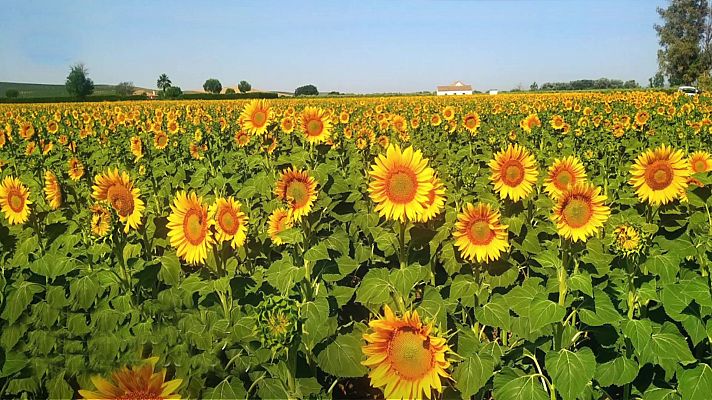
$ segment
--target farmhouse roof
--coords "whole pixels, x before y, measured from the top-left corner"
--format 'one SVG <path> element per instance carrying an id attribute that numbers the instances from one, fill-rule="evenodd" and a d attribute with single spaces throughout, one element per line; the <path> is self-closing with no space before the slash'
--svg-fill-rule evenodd
<path id="1" fill-rule="evenodd" d="M 437 90 L 440 91 L 471 91 L 472 89 L 471 85 L 467 85 L 461 82 L 462 81 L 457 81 L 450 84 L 452 85 L 437 86 Z"/>

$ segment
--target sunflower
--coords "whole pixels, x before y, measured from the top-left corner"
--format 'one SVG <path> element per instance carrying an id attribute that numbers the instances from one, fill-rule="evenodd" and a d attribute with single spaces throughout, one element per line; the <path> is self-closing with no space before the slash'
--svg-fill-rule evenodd
<path id="1" fill-rule="evenodd" d="M 288 116 L 283 118 L 282 119 L 280 123 L 280 127 L 283 133 L 288 134 L 292 133 L 294 131 L 295 125 L 294 117 Z"/>
<path id="2" fill-rule="evenodd" d="M 712 158 L 708 152 L 704 151 L 696 151 L 690 155 L 689 160 L 690 166 L 692 170 L 692 173 L 701 173 L 705 172 L 712 171 Z"/>
<path id="3" fill-rule="evenodd" d="M 542 126 L 541 125 L 541 121 L 537 115 L 538 114 L 529 114 L 525 119 L 520 122 L 520 126 L 525 132 L 530 133 L 531 133 L 534 128 Z"/>
<path id="4" fill-rule="evenodd" d="M 68 170 L 70 178 L 74 181 L 78 181 L 84 174 L 84 167 L 82 163 L 75 157 L 68 161 Z"/>
<path id="5" fill-rule="evenodd" d="M 384 305 L 384 316 L 369 322 L 370 331 L 362 335 L 367 344 L 362 346 L 362 352 L 368 358 L 361 363 L 369 368 L 369 376 L 372 386 L 382 389 L 385 399 L 412 399 L 431 398 L 433 389 L 438 393 L 442 392 L 441 378 L 448 379 L 450 363 L 446 356 L 450 349 L 446 339 L 434 334 L 432 324 L 425 324 L 421 321 L 417 311 L 407 312 L 400 318 L 395 315 L 387 305 Z"/>
<path id="6" fill-rule="evenodd" d="M 90 209 L 92 213 L 91 224 L 91 232 L 95 235 L 99 237 L 104 237 L 108 233 L 111 226 L 111 215 L 109 211 L 103 206 L 99 204 L 93 204 Z"/>
<path id="7" fill-rule="evenodd" d="M 136 161 L 143 157 L 143 153 L 142 142 L 139 136 L 132 136 L 130 139 L 130 149 L 135 158 Z"/>
<path id="8" fill-rule="evenodd" d="M 244 244 L 246 236 L 248 217 L 242 212 L 240 203 L 232 197 L 227 198 L 217 198 L 214 203 L 210 208 L 210 212 L 211 218 L 215 221 L 216 239 L 218 243 L 225 241 L 231 241 L 230 245 L 234 249 L 236 249 Z"/>
<path id="9" fill-rule="evenodd" d="M 400 115 L 394 115 L 391 119 L 391 125 L 395 131 L 396 133 L 401 134 L 407 132 L 408 124 L 404 117 Z"/>
<path id="10" fill-rule="evenodd" d="M 316 181 L 307 172 L 290 167 L 283 171 L 280 175 L 276 185 L 275 194 L 279 200 L 288 202 L 292 217 L 295 222 L 303 216 L 309 213 L 317 196 L 316 189 Z"/>
<path id="11" fill-rule="evenodd" d="M 272 114 L 271 108 L 268 102 L 263 99 L 255 99 L 246 104 L 240 116 L 242 123 L 242 128 L 251 134 L 263 134 L 267 130 Z"/>
<path id="12" fill-rule="evenodd" d="M 559 115 L 555 115 L 551 118 L 550 123 L 551 127 L 556 130 L 560 130 L 564 128 L 565 124 L 565 121 L 563 117 Z"/>
<path id="13" fill-rule="evenodd" d="M 578 182 L 586 179 L 586 173 L 582 163 L 576 156 L 569 156 L 562 159 L 555 159 L 553 164 L 549 168 L 547 175 L 544 180 L 544 190 L 554 199 L 561 195 L 562 192 L 567 189 L 569 185 L 574 185 Z"/>
<path id="14" fill-rule="evenodd" d="M 193 191 L 189 195 L 182 191 L 177 193 L 171 208 L 167 226 L 169 230 L 168 235 L 172 246 L 176 248 L 178 256 L 190 264 L 196 265 L 204 262 L 207 258 L 208 247 L 214 243 L 210 227 L 215 223 L 210 217 L 207 206 L 203 204 L 202 197 L 198 197 Z"/>
<path id="15" fill-rule="evenodd" d="M 29 205 L 33 203 L 29 198 L 30 194 L 29 189 L 17 178 L 6 176 L 0 185 L 0 208 L 11 225 L 16 224 L 22 224 L 27 221 L 30 213 L 30 209 Z"/>
<path id="16" fill-rule="evenodd" d="M 424 211 L 428 200 L 428 195 L 433 187 L 432 181 L 434 172 L 428 165 L 428 160 L 422 157 L 421 151 L 409 147 L 402 151 L 398 145 L 389 145 L 385 155 L 381 154 L 376 159 L 370 172 L 371 180 L 368 190 L 371 198 L 377 204 L 375 209 L 379 214 L 387 219 L 404 221 L 407 219 L 413 221 L 418 220 Z"/>
<path id="17" fill-rule="evenodd" d="M 95 200 L 102 201 L 107 201 L 118 215 L 121 222 L 126 222 L 124 232 L 128 233 L 129 229 L 138 229 L 141 224 L 142 213 L 145 208 L 144 203 L 140 198 L 140 189 L 134 186 L 126 172 L 119 173 L 118 169 L 113 170 L 109 169 L 106 173 L 100 174 L 95 177 L 95 182 L 92 188 L 93 191 L 92 196 Z"/>
<path id="18" fill-rule="evenodd" d="M 61 187 L 55 174 L 51 171 L 47 170 L 44 175 L 44 187 L 45 197 L 52 210 L 56 210 L 61 206 L 62 202 L 62 194 Z"/>
<path id="19" fill-rule="evenodd" d="M 623 224 L 614 229 L 614 244 L 617 250 L 625 255 L 630 255 L 639 252 L 642 247 L 641 235 L 635 227 L 627 224 Z"/>
<path id="20" fill-rule="evenodd" d="M 508 198 L 515 202 L 528 197 L 533 190 L 533 185 L 537 182 L 538 172 L 536 161 L 533 155 L 524 148 L 516 144 L 510 144 L 507 149 L 495 154 L 494 159 L 490 161 L 489 165 L 492 170 L 491 180 L 495 189 L 499 194 L 501 199 Z"/>
<path id="21" fill-rule="evenodd" d="M 251 138 L 250 134 L 243 130 L 239 130 L 235 133 L 234 138 L 234 140 L 237 146 L 241 148 L 241 147 L 245 147 L 250 142 Z"/>
<path id="22" fill-rule="evenodd" d="M 630 172 L 632 176 L 629 182 L 635 189 L 640 201 L 647 201 L 653 205 L 666 204 L 679 196 L 679 192 L 687 188 L 687 179 L 691 173 L 688 162 L 684 158 L 683 152 L 679 150 L 675 151 L 670 147 L 663 144 L 654 150 L 650 149 L 639 156 L 631 167 Z"/>
<path id="23" fill-rule="evenodd" d="M 169 139 L 165 132 L 161 130 L 160 130 L 154 133 L 154 147 L 157 149 L 161 150 L 167 147 L 169 140 Z"/>
<path id="24" fill-rule="evenodd" d="M 442 112 L 443 118 L 447 121 L 453 120 L 455 116 L 455 111 L 453 107 L 451 106 L 446 106 L 443 110 Z"/>
<path id="25" fill-rule="evenodd" d="M 326 141 L 329 137 L 331 133 L 331 121 L 323 109 L 314 107 L 306 107 L 301 114 L 301 127 L 306 139 L 309 143 L 316 144 Z"/>
<path id="26" fill-rule="evenodd" d="M 428 192 L 427 199 L 424 205 L 424 210 L 420 216 L 420 222 L 426 222 L 434 218 L 444 209 L 445 201 L 445 189 L 442 183 L 435 173 L 431 181 L 432 185 L 432 189 Z"/>
<path id="27" fill-rule="evenodd" d="M 278 208 L 273 211 L 268 220 L 268 234 L 274 244 L 278 245 L 282 244 L 282 240 L 279 234 L 293 226 L 292 219 L 288 210 L 284 208 Z"/>
<path id="28" fill-rule="evenodd" d="M 601 194 L 601 188 L 587 182 L 578 182 L 576 185 L 570 186 L 559 196 L 553 210 L 552 220 L 556 223 L 558 232 L 562 237 L 576 241 L 586 241 L 588 237 L 593 236 L 599 228 L 601 228 L 610 215 L 610 208 L 603 203 L 608 198 Z"/>
<path id="29" fill-rule="evenodd" d="M 463 124 L 467 131 L 471 133 L 475 134 L 480 126 L 480 118 L 478 113 L 474 112 L 469 112 L 464 116 L 463 120 Z"/>
<path id="30" fill-rule="evenodd" d="M 494 261 L 500 258 L 502 252 L 508 248 L 508 226 L 500 224 L 500 213 L 488 204 L 482 203 L 475 205 L 468 203 L 458 217 L 453 235 L 456 245 L 460 251 L 462 257 L 471 261 L 484 262 Z"/>
<path id="31" fill-rule="evenodd" d="M 144 361 L 142 365 L 129 368 L 125 367 L 113 372 L 110 381 L 98 376 L 91 377 L 92 384 L 96 387 L 96 391 L 84 390 L 79 390 L 79 394 L 85 399 L 180 399 L 180 395 L 175 392 L 182 383 L 182 378 L 169 381 L 165 381 L 166 369 L 154 373 L 155 366 L 159 359 L 158 357 L 153 357 Z"/>

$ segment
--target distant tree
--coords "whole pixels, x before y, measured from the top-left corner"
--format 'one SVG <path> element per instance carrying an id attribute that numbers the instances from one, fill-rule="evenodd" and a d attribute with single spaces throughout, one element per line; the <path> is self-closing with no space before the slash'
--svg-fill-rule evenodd
<path id="1" fill-rule="evenodd" d="M 295 90 L 295 96 L 310 95 L 318 95 L 319 93 L 316 87 L 315 86 L 310 84 L 310 85 L 301 86 Z"/>
<path id="2" fill-rule="evenodd" d="M 157 87 L 163 91 L 165 92 L 169 87 L 171 87 L 172 83 L 168 76 L 164 73 L 159 76 L 159 77 L 157 81 Z"/>
<path id="3" fill-rule="evenodd" d="M 657 11 L 663 22 L 662 26 L 655 23 L 654 27 L 657 33 L 661 48 L 658 52 L 658 61 L 661 69 L 671 85 L 692 84 L 702 73 L 710 68 L 710 56 L 704 52 L 709 52 L 709 44 L 712 37 L 709 28 L 709 6 L 707 0 L 672 0 L 667 8 L 658 7 Z"/>
<path id="4" fill-rule="evenodd" d="M 122 96 L 128 96 L 132 95 L 135 90 L 135 86 L 134 86 L 133 82 L 125 81 L 127 82 L 121 82 L 115 86 L 115 91 L 117 95 Z"/>
<path id="5" fill-rule="evenodd" d="M 654 76 L 649 79 L 650 87 L 655 88 L 660 88 L 664 87 L 665 79 L 663 73 L 659 70 Z"/>
<path id="6" fill-rule="evenodd" d="M 65 85 L 67 91 L 70 95 L 82 98 L 92 94 L 94 90 L 94 83 L 88 76 L 88 70 L 84 64 L 79 63 L 72 66 L 66 80 Z"/>
<path id="7" fill-rule="evenodd" d="M 220 81 L 214 78 L 211 78 L 206 80 L 203 86 L 203 89 L 207 92 L 217 94 L 221 93 L 222 89 L 222 85 L 221 85 Z"/>
<path id="8" fill-rule="evenodd" d="M 244 80 L 241 80 L 238 85 L 238 89 L 241 93 L 245 93 L 250 91 L 252 88 L 250 83 Z"/>
<path id="9" fill-rule="evenodd" d="M 638 83 L 634 80 L 627 80 L 629 81 L 625 81 L 623 85 L 623 88 L 630 89 L 639 88 L 639 87 Z"/>
<path id="10" fill-rule="evenodd" d="M 537 83 L 535 82 L 533 82 L 530 86 L 530 91 L 537 91 L 539 88 Z"/>
<path id="11" fill-rule="evenodd" d="M 181 88 L 176 86 L 170 86 L 164 90 L 164 97 L 170 99 L 175 99 L 181 97 L 183 93 L 182 92 Z"/>
<path id="12" fill-rule="evenodd" d="M 5 92 L 6 99 L 7 98 L 18 98 L 20 94 L 20 92 L 16 89 L 7 89 Z"/>
<path id="13" fill-rule="evenodd" d="M 234 94 L 237 92 L 232 88 L 227 88 L 225 92 L 225 94 Z"/>

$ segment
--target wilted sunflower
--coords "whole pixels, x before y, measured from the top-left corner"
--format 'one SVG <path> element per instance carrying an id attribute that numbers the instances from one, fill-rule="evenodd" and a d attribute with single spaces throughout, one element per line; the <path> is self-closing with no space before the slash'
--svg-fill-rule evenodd
<path id="1" fill-rule="evenodd" d="M 95 235 L 99 237 L 104 237 L 108 233 L 111 226 L 111 215 L 109 211 L 103 206 L 99 204 L 93 204 L 90 209 L 92 213 L 91 224 L 91 232 Z"/>
<path id="2" fill-rule="evenodd" d="M 467 131 L 471 133 L 475 134 L 480 126 L 480 118 L 478 113 L 474 112 L 468 112 L 463 118 L 463 124 Z"/>
<path id="3" fill-rule="evenodd" d="M 368 367 L 371 385 L 382 390 L 386 399 L 412 399 L 431 398 L 433 389 L 438 393 L 442 392 L 441 378 L 447 380 L 450 376 L 447 370 L 451 365 L 446 355 L 450 350 L 446 339 L 433 334 L 432 324 L 422 324 L 417 311 L 408 311 L 400 318 L 395 315 L 387 305 L 384 305 L 384 316 L 369 322 L 370 330 L 362 335 L 366 343 L 361 349 L 367 359 L 361 363 Z"/>
<path id="4" fill-rule="evenodd" d="M 436 217 L 443 209 L 446 201 L 445 194 L 445 189 L 442 183 L 435 173 L 431 181 L 432 185 L 432 189 L 428 192 L 427 199 L 424 205 L 424 209 L 419 220 L 421 222 L 426 222 Z"/>
<path id="5" fill-rule="evenodd" d="M 674 151 L 670 146 L 663 145 L 653 150 L 649 149 L 639 156 L 631 167 L 630 172 L 632 176 L 629 182 L 635 189 L 637 195 L 641 201 L 646 201 L 653 205 L 666 204 L 678 197 L 679 192 L 687 188 L 687 179 L 691 173 L 688 162 L 684 158 L 684 153 L 680 150 Z"/>
<path id="6" fill-rule="evenodd" d="M 282 240 L 279 234 L 287 229 L 291 228 L 293 226 L 292 219 L 288 210 L 284 208 L 278 208 L 273 211 L 268 220 L 268 234 L 274 244 L 278 245 L 282 244 Z"/>
<path id="7" fill-rule="evenodd" d="M 690 166 L 692 170 L 692 173 L 700 173 L 712 171 L 712 158 L 708 152 L 704 151 L 696 151 L 690 155 L 689 160 Z"/>
<path id="8" fill-rule="evenodd" d="M 421 151 L 409 147 L 402 151 L 398 145 L 389 145 L 385 155 L 381 154 L 376 159 L 370 172 L 371 180 L 368 190 L 371 198 L 377 204 L 375 210 L 382 216 L 389 220 L 398 220 L 402 222 L 406 220 L 417 221 L 424 211 L 425 205 L 428 201 L 428 195 L 433 186 L 432 181 L 434 171 L 428 165 L 428 160 L 422 157 Z"/>
<path id="9" fill-rule="evenodd" d="M 554 199 L 561 195 L 568 187 L 586 179 L 586 173 L 582 163 L 576 156 L 569 156 L 562 159 L 555 159 L 553 164 L 549 168 L 547 175 L 544 180 L 544 190 Z"/>
<path id="10" fill-rule="evenodd" d="M 62 194 L 61 187 L 55 174 L 51 170 L 46 170 L 44 176 L 44 191 L 46 200 L 52 210 L 56 210 L 61 206 L 62 202 Z"/>
<path id="11" fill-rule="evenodd" d="M 268 102 L 263 99 L 255 99 L 246 104 L 240 116 L 242 123 L 242 128 L 252 134 L 260 135 L 266 132 L 272 115 L 272 111 Z"/>
<path id="12" fill-rule="evenodd" d="M 124 367 L 112 373 L 111 381 L 98 376 L 91 377 L 92 384 L 96 387 L 96 391 L 86 390 L 79 390 L 79 394 L 85 399 L 156 399 L 180 399 L 180 395 L 175 392 L 182 383 L 182 379 L 177 379 L 165 382 L 166 369 L 154 373 L 155 366 L 159 359 L 157 356 L 143 361 L 142 366 L 135 366 L 131 368 Z"/>
<path id="13" fill-rule="evenodd" d="M 246 237 L 248 217 L 242 212 L 240 203 L 232 197 L 227 198 L 217 198 L 214 203 L 210 208 L 211 217 L 215 221 L 216 239 L 218 243 L 225 241 L 230 241 L 231 248 L 236 249 L 244 244 Z"/>
<path id="14" fill-rule="evenodd" d="M 68 171 L 70 178 L 74 181 L 78 181 L 84 174 L 84 167 L 82 163 L 75 157 L 68 161 Z"/>
<path id="15" fill-rule="evenodd" d="M 190 264 L 196 265 L 202 263 L 207 259 L 208 247 L 214 243 L 211 228 L 214 222 L 210 217 L 207 206 L 203 204 L 202 197 L 198 197 L 193 191 L 189 195 L 182 191 L 177 193 L 171 208 L 167 226 L 169 230 L 168 235 L 172 246 L 176 249 L 177 255 Z"/>
<path id="16" fill-rule="evenodd" d="M 120 221 L 126 223 L 124 232 L 128 233 L 129 229 L 138 229 L 141 224 L 142 213 L 145 208 L 144 203 L 140 198 L 140 189 L 134 185 L 126 172 L 119 173 L 118 169 L 110 170 L 95 177 L 95 183 L 92 188 L 93 191 L 92 196 L 95 200 L 102 201 L 107 201 L 112 207 L 119 217 Z"/>
<path id="17" fill-rule="evenodd" d="M 301 117 L 301 128 L 308 142 L 314 144 L 325 142 L 330 137 L 332 124 L 330 119 L 324 110 L 320 108 L 307 106 L 302 112 Z"/>
<path id="18" fill-rule="evenodd" d="M 601 188 L 587 182 L 579 182 L 575 185 L 571 186 L 563 192 L 557 200 L 553 210 L 552 220 L 556 223 L 558 232 L 562 237 L 576 241 L 586 241 L 588 237 L 593 236 L 603 225 L 610 215 L 610 208 L 604 204 L 607 197 L 601 194 Z"/>
<path id="19" fill-rule="evenodd" d="M 492 171 L 491 180 L 494 186 L 495 191 L 499 193 L 501 199 L 508 198 L 515 202 L 528 197 L 533 190 L 533 185 L 537 182 L 538 172 L 536 161 L 533 155 L 524 148 L 516 144 L 510 144 L 507 149 L 499 152 L 495 154 L 494 159 L 488 163 Z"/>
<path id="20" fill-rule="evenodd" d="M 299 220 L 302 216 L 306 215 L 311 211 L 313 204 L 317 197 L 316 188 L 317 182 L 304 170 L 297 170 L 293 166 L 284 170 L 280 175 L 276 183 L 275 194 L 279 200 L 288 202 L 292 217 L 294 221 Z"/>
<path id="21" fill-rule="evenodd" d="M 17 178 L 6 176 L 0 185 L 0 206 L 10 225 L 18 224 L 22 224 L 27 221 L 30 213 L 30 209 L 29 205 L 33 203 L 29 198 L 30 194 L 29 189 Z"/>
<path id="22" fill-rule="evenodd" d="M 468 203 L 458 217 L 453 235 L 456 245 L 460 251 L 462 257 L 471 261 L 484 262 L 495 261 L 501 257 L 501 253 L 508 248 L 508 226 L 500 224 L 500 213 L 488 204 L 482 203 L 475 205 Z"/>

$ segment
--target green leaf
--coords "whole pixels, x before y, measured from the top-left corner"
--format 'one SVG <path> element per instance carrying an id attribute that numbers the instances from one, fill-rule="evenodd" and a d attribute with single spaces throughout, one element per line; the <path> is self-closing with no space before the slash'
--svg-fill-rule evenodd
<path id="1" fill-rule="evenodd" d="M 614 385 L 619 386 L 625 385 L 633 381 L 637 377 L 639 369 L 638 365 L 634 360 L 624 357 L 618 357 L 601 365 L 600 363 L 596 369 L 596 379 L 601 386 L 605 387 Z"/>
<path id="2" fill-rule="evenodd" d="M 684 364 L 689 364 L 697 361 L 693 356 L 686 341 L 681 335 L 667 332 L 653 333 L 647 340 L 647 344 L 641 353 L 649 359 L 655 360 L 659 363 L 666 360 L 670 360 Z"/>
<path id="3" fill-rule="evenodd" d="M 141 248 L 142 248 L 141 244 L 136 244 L 129 243 L 124 246 L 123 251 L 123 258 L 124 262 L 128 262 L 128 260 L 132 258 L 136 258 L 140 257 L 141 253 Z"/>
<path id="4" fill-rule="evenodd" d="M 64 378 L 64 372 L 63 372 L 49 380 L 47 387 L 49 394 L 49 398 L 56 399 L 67 399 L 74 398 L 74 391 Z"/>
<path id="5" fill-rule="evenodd" d="M 236 399 L 246 399 L 247 393 L 240 379 L 234 378 L 226 378 L 215 387 L 206 391 L 203 396 L 208 399 L 223 399 L 227 400 Z"/>
<path id="6" fill-rule="evenodd" d="M 509 330 L 511 322 L 511 316 L 504 297 L 499 295 L 494 297 L 487 303 L 481 307 L 476 309 L 475 314 L 477 320 L 483 324 L 489 326 Z"/>
<path id="7" fill-rule="evenodd" d="M 563 400 L 574 400 L 583 392 L 585 387 L 593 378 L 596 371 L 596 364 L 595 357 L 591 349 L 586 347 L 574 352 L 564 349 L 557 352 L 551 352 L 547 353 L 545 361 L 546 369 L 551 377 L 556 389 L 561 396 Z"/>
<path id="8" fill-rule="evenodd" d="M 558 251 L 548 250 L 543 252 L 542 252 L 533 257 L 542 267 L 547 268 L 559 268 L 563 265 Z"/>
<path id="9" fill-rule="evenodd" d="M 322 351 L 318 354 L 317 359 L 320 368 L 326 372 L 337 377 L 360 377 L 365 375 L 369 371 L 361 363 L 363 357 L 361 347 L 364 343 L 359 332 L 354 332 L 346 335 L 340 335 Z"/>
<path id="10" fill-rule="evenodd" d="M 582 292 L 586 294 L 591 297 L 593 297 L 593 292 L 592 281 L 590 275 L 583 273 L 577 273 L 571 275 L 568 279 L 568 287 L 572 290 L 577 290 Z"/>
<path id="11" fill-rule="evenodd" d="M 675 390 L 671 389 L 654 387 L 650 387 L 646 391 L 643 396 L 643 400 L 676 400 L 680 399 L 680 397 Z"/>
<path id="12" fill-rule="evenodd" d="M 493 374 L 494 370 L 494 361 L 492 357 L 486 354 L 482 355 L 474 354 L 467 358 L 454 369 L 453 377 L 456 382 L 456 387 L 460 390 L 463 399 L 469 399 L 479 391 L 486 383 Z"/>
<path id="13" fill-rule="evenodd" d="M 317 245 L 313 247 L 306 251 L 304 255 L 304 259 L 310 261 L 315 262 L 321 260 L 329 260 L 330 258 L 326 244 L 322 242 Z"/>
<path id="14" fill-rule="evenodd" d="M 291 289 L 304 273 L 302 268 L 294 266 L 291 257 L 286 256 L 281 259 L 272 263 L 266 273 L 266 277 L 270 284 L 277 289 L 284 295 L 288 295 Z"/>
<path id="15" fill-rule="evenodd" d="M 607 293 L 600 289 L 595 288 L 594 293 L 593 310 L 590 309 L 591 302 L 588 300 L 584 303 L 584 307 L 579 310 L 579 314 L 581 321 L 589 325 L 595 326 L 610 325 L 616 325 L 622 318 L 620 314 L 613 305 L 611 299 Z"/>
<path id="16" fill-rule="evenodd" d="M 42 257 L 30 264 L 30 270 L 34 273 L 48 278 L 52 281 L 59 276 L 65 275 L 79 268 L 79 263 L 71 257 L 48 253 Z"/>
<path id="17" fill-rule="evenodd" d="M 358 289 L 356 291 L 356 301 L 363 304 L 374 304 L 381 305 L 388 302 L 390 299 L 390 282 L 388 270 L 383 268 L 376 268 L 368 271 L 359 285 Z"/>
<path id="18" fill-rule="evenodd" d="M 674 282 L 675 279 L 679 270 L 679 266 L 677 261 L 673 256 L 666 254 L 656 254 L 647 258 L 645 262 L 641 264 L 641 269 L 647 270 L 660 277 L 662 282 L 665 283 Z"/>
<path id="19" fill-rule="evenodd" d="M 678 377 L 678 390 L 682 396 L 682 400 L 704 400 L 709 399 L 712 394 L 712 368 L 706 364 L 701 364 L 694 368 L 682 371 Z"/>
<path id="20" fill-rule="evenodd" d="M 181 266 L 180 262 L 175 252 L 166 252 L 161 258 L 161 267 L 157 278 L 168 285 L 173 286 L 179 284 L 180 280 Z"/>
<path id="21" fill-rule="evenodd" d="M 5 355 L 5 359 L 1 369 L 0 370 L 0 378 L 4 378 L 12 375 L 17 372 L 21 371 L 28 363 L 26 356 L 22 353 L 16 352 L 10 352 Z"/>
<path id="22" fill-rule="evenodd" d="M 529 327 L 532 332 L 540 329 L 550 324 L 562 321 L 566 314 L 566 311 L 564 307 L 541 296 L 536 296 L 531 302 L 527 310 L 528 314 L 522 316 L 528 317 L 529 323 Z"/>
<path id="23" fill-rule="evenodd" d="M 85 276 L 70 283 L 70 296 L 74 305 L 79 308 L 88 309 L 94 302 L 99 294 L 100 288 L 94 276 Z"/>
<path id="24" fill-rule="evenodd" d="M 15 283 L 14 288 L 7 297 L 4 310 L 1 316 L 3 319 L 7 320 L 9 324 L 13 324 L 27 308 L 28 305 L 32 302 L 34 295 L 43 291 L 43 287 L 38 284 L 25 281 Z"/>
<path id="25" fill-rule="evenodd" d="M 424 272 L 422 267 L 416 265 L 412 265 L 402 269 L 395 269 L 390 272 L 390 282 L 402 296 L 407 298 L 410 292 L 418 282 L 422 281 L 423 272 Z"/>
<path id="26" fill-rule="evenodd" d="M 514 370 L 510 368 L 505 368 L 495 375 L 494 382 L 494 391 L 493 395 L 495 400 L 549 400 L 549 397 L 543 388 L 539 376 L 535 375 L 530 375 L 518 376 Z"/>

